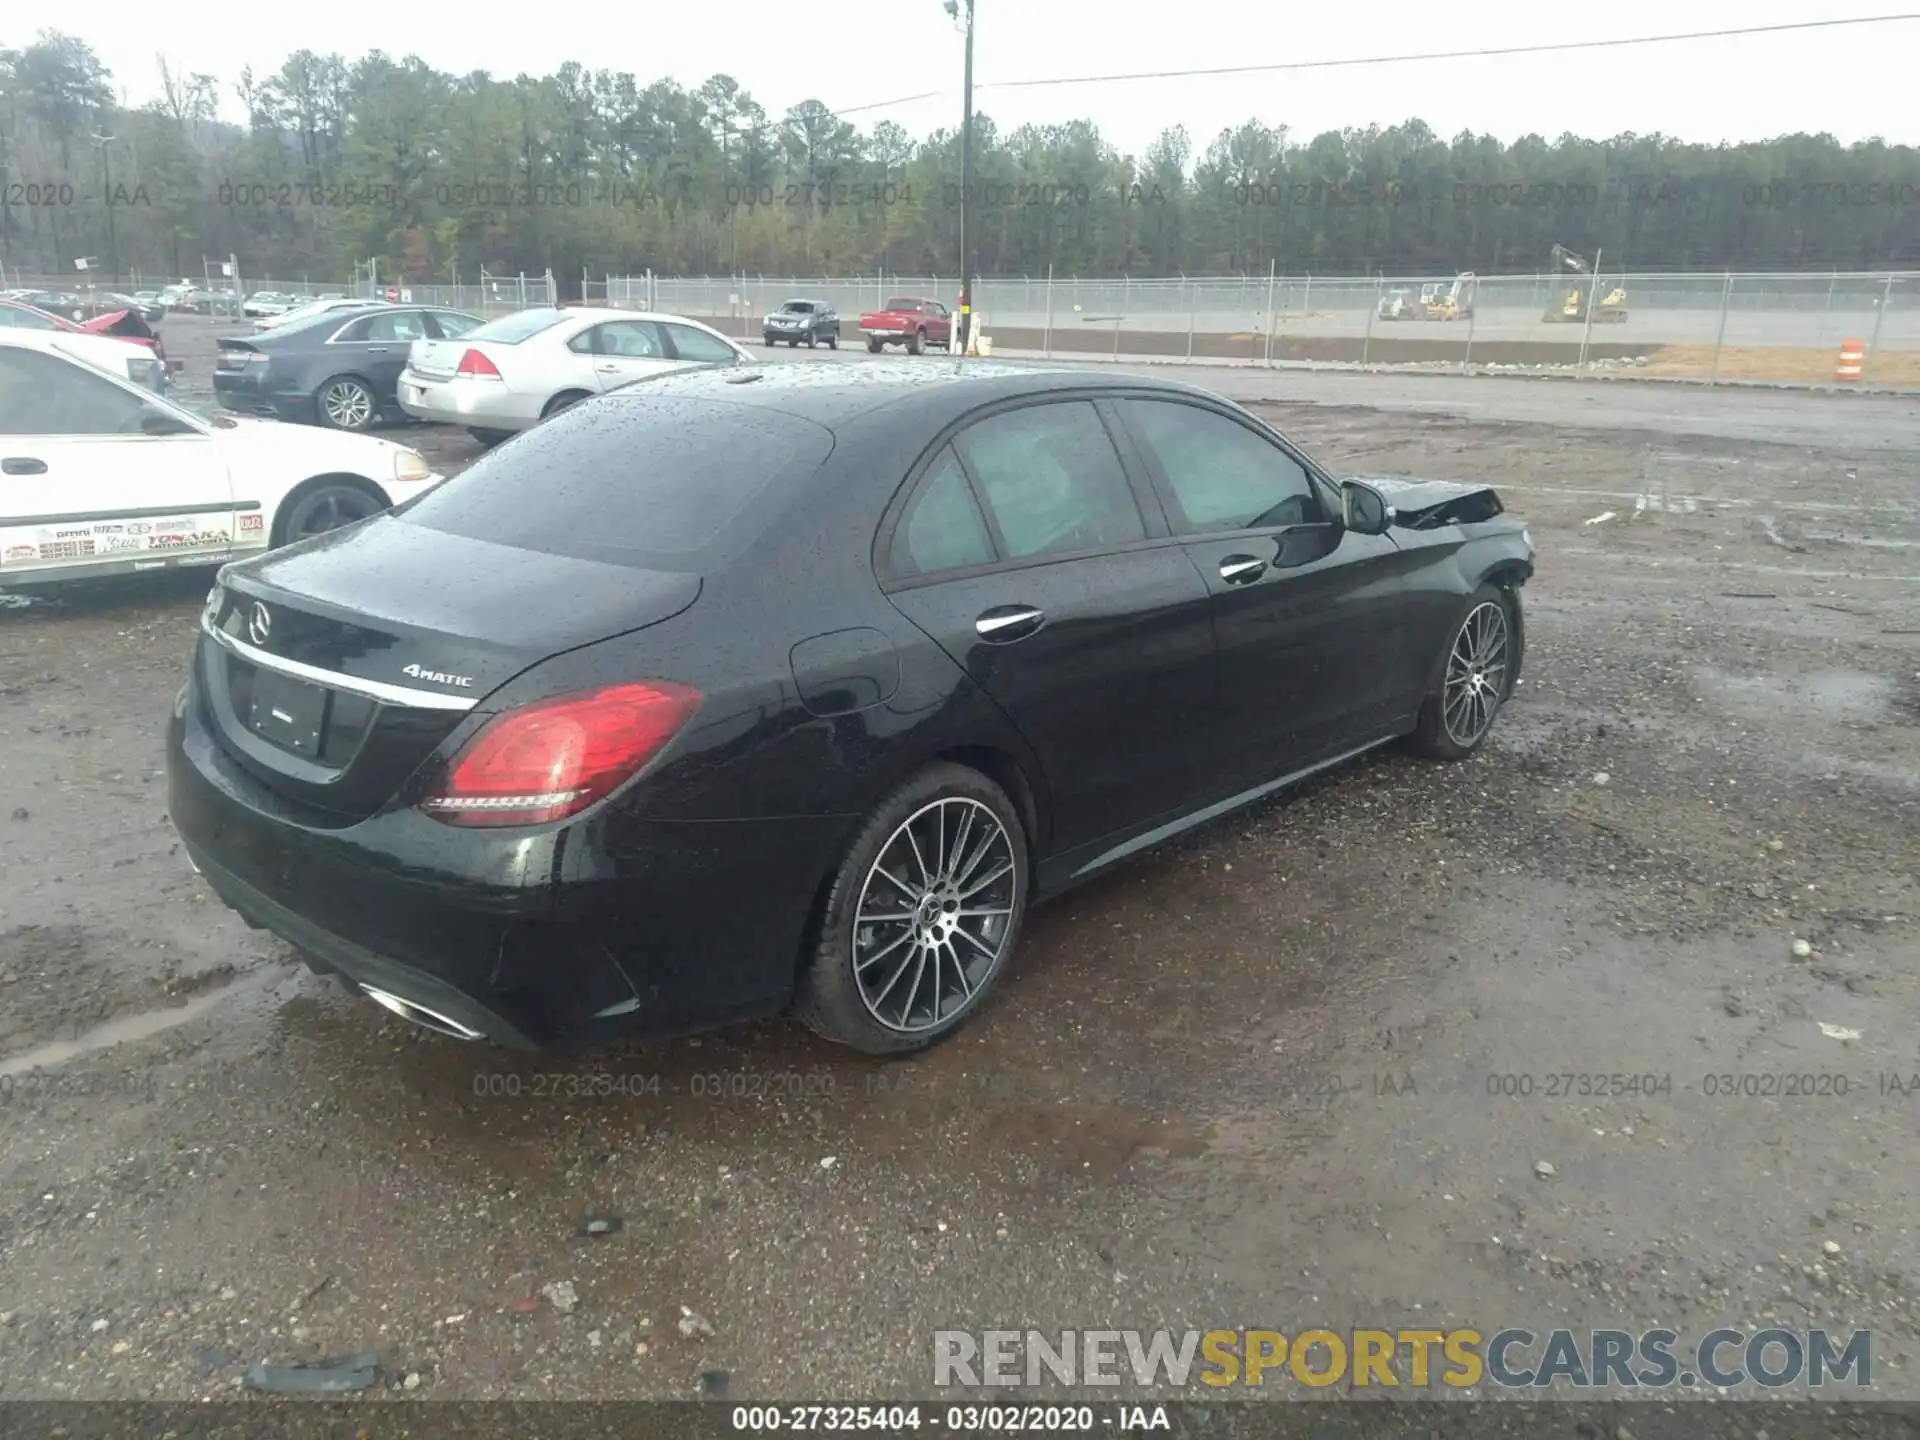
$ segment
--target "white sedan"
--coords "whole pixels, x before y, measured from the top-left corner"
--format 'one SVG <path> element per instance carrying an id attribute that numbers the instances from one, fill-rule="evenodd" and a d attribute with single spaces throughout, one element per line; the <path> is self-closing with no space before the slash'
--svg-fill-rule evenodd
<path id="1" fill-rule="evenodd" d="M 297 326 L 320 316 L 337 312 L 381 307 L 387 303 L 383 300 L 366 298 L 333 298 L 299 303 L 277 311 L 268 312 L 255 319 L 252 327 L 255 333 L 263 333 L 284 327 Z"/>
<path id="2" fill-rule="evenodd" d="M 0 589 L 165 568 L 218 564 L 347 525 L 419 495 L 441 480 L 418 452 L 382 439 L 264 421 L 202 418 L 128 379 L 119 342 L 92 336 L 0 330 Z"/>
<path id="3" fill-rule="evenodd" d="M 631 382 L 694 366 L 758 364 L 755 355 L 713 328 L 682 317 L 612 308 L 527 309 L 493 320 L 453 341 L 414 340 L 397 388 L 400 407 L 413 418 L 465 427 L 484 443 L 497 443 L 580 401 Z"/>

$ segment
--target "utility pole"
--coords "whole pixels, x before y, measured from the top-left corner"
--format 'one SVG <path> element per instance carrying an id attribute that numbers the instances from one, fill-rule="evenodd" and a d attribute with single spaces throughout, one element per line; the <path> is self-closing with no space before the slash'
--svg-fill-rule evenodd
<path id="1" fill-rule="evenodd" d="M 120 276 L 115 229 L 108 145 L 115 139 L 114 135 L 95 133 L 90 136 L 100 149 L 103 172 L 103 203 L 106 209 L 109 260 L 112 283 L 118 287 Z"/>
<path id="2" fill-rule="evenodd" d="M 972 320 L 972 271 L 969 223 L 972 199 L 973 147 L 973 66 L 974 0 L 945 0 L 945 8 L 965 37 L 963 78 L 962 187 L 959 222 L 959 240 L 961 280 L 959 325 L 955 331 L 960 341 L 960 352 L 964 354 L 971 336 Z M 964 20 L 959 11 L 963 4 L 965 11 Z"/>

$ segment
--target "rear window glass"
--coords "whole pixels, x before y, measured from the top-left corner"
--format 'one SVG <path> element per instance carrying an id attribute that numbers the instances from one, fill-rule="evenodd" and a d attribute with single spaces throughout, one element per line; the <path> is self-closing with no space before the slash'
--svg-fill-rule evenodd
<path id="1" fill-rule="evenodd" d="M 766 527 L 789 489 L 814 471 L 832 450 L 832 434 L 814 423 L 777 411 L 655 393 L 612 396 L 582 404 L 503 445 L 403 510 L 406 521 L 453 534 L 562 556 L 659 569 L 702 568 L 689 562 L 704 551 L 747 543 Z"/>
<path id="2" fill-rule="evenodd" d="M 464 338 L 508 344 L 516 344 L 554 326 L 571 317 L 559 310 L 525 310 L 496 319 L 469 332 Z"/>

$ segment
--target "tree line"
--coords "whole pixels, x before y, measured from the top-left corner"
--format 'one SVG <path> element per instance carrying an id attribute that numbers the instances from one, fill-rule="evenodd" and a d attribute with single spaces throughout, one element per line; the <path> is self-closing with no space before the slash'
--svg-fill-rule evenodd
<path id="1" fill-rule="evenodd" d="M 115 105 L 110 73 L 86 41 L 46 31 L 28 46 L 0 50 L 0 263 L 10 272 L 68 273 L 81 256 L 128 274 L 198 276 L 204 258 L 241 257 L 242 274 L 341 280 L 373 258 L 380 274 L 428 282 L 551 268 L 567 286 L 584 273 L 733 274 L 957 273 L 962 205 L 959 125 L 917 138 L 889 120 L 861 129 L 812 99 L 774 116 L 727 74 L 693 87 L 570 63 L 548 76 L 449 75 L 414 57 L 296 53 L 270 76 L 243 71 L 231 88 L 245 123 L 221 120 L 217 78 L 161 65 L 159 98 L 132 110 Z M 1004 129 L 977 113 L 970 229 L 977 273 L 1156 276 L 1249 273 L 1373 274 L 1522 273 L 1546 269 L 1553 244 L 1640 271 L 1920 268 L 1920 151 L 1876 140 L 1844 146 L 1826 134 L 1707 146 L 1659 136 L 1440 137 L 1421 121 L 1302 135 L 1253 119 L 1198 147 L 1182 126 L 1167 127 L 1140 156 L 1122 153 L 1091 120 Z"/>

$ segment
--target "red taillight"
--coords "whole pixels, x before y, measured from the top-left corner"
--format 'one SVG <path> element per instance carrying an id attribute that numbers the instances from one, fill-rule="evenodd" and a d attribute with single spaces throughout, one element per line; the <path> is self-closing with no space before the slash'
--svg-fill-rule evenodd
<path id="1" fill-rule="evenodd" d="M 467 349 L 461 359 L 455 373 L 459 377 L 501 379 L 500 373 L 492 361 L 483 353 L 475 349 Z"/>
<path id="2" fill-rule="evenodd" d="M 462 826 L 507 826 L 545 823 L 577 813 L 613 791 L 655 756 L 697 710 L 702 698 L 694 688 L 663 681 L 615 685 L 558 697 L 498 715 L 484 726 L 456 755 L 444 780 L 421 807 L 439 821 Z"/>

